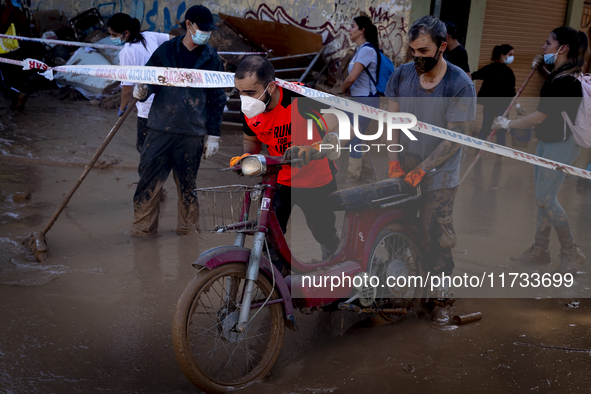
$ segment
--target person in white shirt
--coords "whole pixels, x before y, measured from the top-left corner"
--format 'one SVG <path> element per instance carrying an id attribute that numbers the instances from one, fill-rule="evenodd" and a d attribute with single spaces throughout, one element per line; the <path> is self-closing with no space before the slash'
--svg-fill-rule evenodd
<path id="1" fill-rule="evenodd" d="M 120 65 L 124 65 L 144 66 L 150 58 L 154 51 L 162 44 L 172 38 L 169 34 L 153 32 L 140 32 L 141 24 L 138 19 L 134 18 L 124 13 L 117 13 L 112 16 L 107 23 L 108 30 L 114 45 L 123 46 L 119 54 Z M 141 153 L 143 144 L 149 130 L 147 126 L 148 116 L 154 95 L 153 94 L 144 102 L 137 102 L 136 106 L 138 110 L 137 127 L 137 138 L 136 149 Z M 122 82 L 122 89 L 121 100 L 119 108 L 119 117 L 123 114 L 132 98 L 134 84 L 129 82 Z"/>

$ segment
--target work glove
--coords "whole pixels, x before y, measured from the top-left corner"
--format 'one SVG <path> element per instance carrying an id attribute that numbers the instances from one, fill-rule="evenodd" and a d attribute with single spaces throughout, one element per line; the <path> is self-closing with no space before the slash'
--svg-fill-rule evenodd
<path id="1" fill-rule="evenodd" d="M 412 187 L 416 187 L 421 181 L 426 174 L 426 172 L 419 166 L 417 166 L 417 167 L 408 173 L 404 178 L 404 182 L 411 186 Z"/>
<path id="2" fill-rule="evenodd" d="M 502 129 L 507 129 L 511 128 L 509 126 L 510 120 L 501 116 L 497 116 L 491 127 L 494 130 L 504 128 Z"/>
<path id="3" fill-rule="evenodd" d="M 516 109 L 518 117 L 519 116 L 524 116 L 528 113 L 527 112 L 524 108 L 519 105 L 516 105 Z"/>
<path id="4" fill-rule="evenodd" d="M 137 84 L 134 86 L 133 93 L 133 97 L 140 101 L 144 100 L 148 95 L 148 86 L 145 84 Z"/>
<path id="5" fill-rule="evenodd" d="M 125 108 L 126 109 L 121 110 L 119 107 L 118 112 L 118 117 L 120 117 L 124 114 L 128 107 L 127 105 Z"/>
<path id="6" fill-rule="evenodd" d="M 544 59 L 542 55 L 536 55 L 533 59 L 531 68 L 533 69 L 537 69 L 544 64 Z"/>
<path id="7" fill-rule="evenodd" d="M 405 172 L 401 167 L 400 163 L 397 159 L 396 161 L 389 161 L 389 166 L 388 177 L 391 178 L 398 178 L 402 177 L 407 174 Z"/>
<path id="8" fill-rule="evenodd" d="M 241 159 L 245 157 L 250 155 L 250 153 L 244 153 L 243 155 L 239 156 L 232 157 L 230 161 L 230 167 L 233 167 L 239 163 Z"/>
<path id="9" fill-rule="evenodd" d="M 207 135 L 205 138 L 204 151 L 204 158 L 207 159 L 211 157 L 216 154 L 219 150 L 219 141 L 220 137 L 218 136 Z"/>
<path id="10" fill-rule="evenodd" d="M 315 160 L 323 158 L 323 154 L 319 151 L 319 147 L 322 142 L 320 141 L 318 142 L 311 145 L 313 146 L 294 146 L 287 149 L 284 155 L 284 160 L 288 161 L 296 159 L 302 159 L 302 162 L 295 163 L 291 164 L 301 168 L 309 164 L 311 160 L 315 159 Z"/>

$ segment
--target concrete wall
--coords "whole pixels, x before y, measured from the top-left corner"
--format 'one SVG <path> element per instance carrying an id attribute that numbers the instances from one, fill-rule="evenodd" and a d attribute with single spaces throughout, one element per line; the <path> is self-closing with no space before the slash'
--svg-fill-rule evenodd
<path id="1" fill-rule="evenodd" d="M 566 25 L 578 30 L 581 28 L 581 22 L 583 13 L 583 9 L 585 2 L 584 0 L 570 0 L 568 6 L 566 20 L 565 26 Z"/>
<path id="2" fill-rule="evenodd" d="M 365 12 L 379 28 L 381 48 L 398 64 L 402 62 L 406 46 L 406 35 L 410 10 L 411 0 L 295 0 L 291 1 L 279 0 L 258 1 L 240 0 L 212 0 L 189 2 L 181 0 L 32 0 L 31 11 L 54 9 L 62 10 L 70 18 L 92 7 L 96 7 L 105 19 L 117 12 L 125 12 L 140 20 L 144 30 L 167 32 L 172 28 L 178 27 L 176 20 L 183 21 L 186 9 L 195 4 L 204 4 L 215 14 L 220 12 L 234 16 L 281 22 L 297 26 L 322 35 L 329 57 L 340 58 L 351 45 L 347 31 L 353 18 Z"/>
<path id="3" fill-rule="evenodd" d="M 468 54 L 469 66 L 472 72 L 478 70 L 479 61 L 484 18 L 485 16 L 486 4 L 486 0 L 472 0 L 471 2 L 469 19 L 467 28 L 466 45 L 465 47 Z"/>

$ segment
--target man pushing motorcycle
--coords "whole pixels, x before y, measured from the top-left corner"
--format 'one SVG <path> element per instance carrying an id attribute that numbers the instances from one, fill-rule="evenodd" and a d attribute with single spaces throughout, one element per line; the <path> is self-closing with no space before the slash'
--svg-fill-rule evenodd
<path id="1" fill-rule="evenodd" d="M 285 166 L 279 171 L 278 184 L 273 206 L 281 228 L 284 234 L 294 205 L 298 205 L 302 210 L 314 238 L 321 246 L 323 260 L 331 256 L 338 246 L 339 240 L 335 225 L 336 217 L 329 205 L 328 196 L 337 189 L 335 177 L 336 168 L 333 162 L 325 158 L 321 160 L 311 161 L 314 147 L 321 141 L 324 135 L 337 127 L 338 121 L 334 114 L 326 114 L 322 116 L 324 121 L 313 126 L 313 137 L 310 141 L 307 137 L 307 117 L 302 112 L 312 112 L 319 115 L 320 108 L 329 108 L 309 99 L 304 106 L 299 98 L 303 96 L 275 85 L 275 70 L 268 60 L 259 56 L 246 56 L 239 65 L 235 73 L 235 86 L 240 94 L 243 119 L 243 155 L 231 158 L 230 166 L 234 166 L 245 156 L 259 153 L 264 143 L 271 156 L 285 155 L 286 159 L 303 159 L 297 167 Z M 308 107 L 317 104 L 317 109 Z"/>
<path id="2" fill-rule="evenodd" d="M 446 40 L 447 34 L 445 24 L 435 17 L 425 16 L 414 23 L 409 31 L 409 48 L 413 57 L 413 62 L 402 65 L 395 70 L 387 85 L 385 94 L 389 99 L 389 112 L 411 112 L 420 121 L 451 130 L 458 133 L 466 134 L 469 124 L 475 117 L 476 102 L 474 85 L 463 70 L 445 60 L 443 54 L 447 47 Z M 393 143 L 399 143 L 404 147 L 400 153 L 389 153 L 389 177 L 399 177 L 412 187 L 421 186 L 422 198 L 413 206 L 414 217 L 419 216 L 418 226 L 421 234 L 421 252 L 424 272 L 430 271 L 432 276 L 443 273 L 450 276 L 454 267 L 452 252 L 457 240 L 453 227 L 453 205 L 459 182 L 461 151 L 459 144 L 423 134 L 416 133 L 417 141 L 412 141 L 405 135 L 396 130 L 393 134 Z M 447 323 L 452 302 L 449 298 L 448 283 L 444 283 L 430 298 L 434 299 L 433 321 Z"/>

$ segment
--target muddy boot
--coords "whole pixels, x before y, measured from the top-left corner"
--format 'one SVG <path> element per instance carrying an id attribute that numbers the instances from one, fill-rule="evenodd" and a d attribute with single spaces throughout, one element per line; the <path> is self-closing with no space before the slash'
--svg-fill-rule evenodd
<path id="1" fill-rule="evenodd" d="M 439 325 L 445 325 L 449 324 L 451 320 L 450 315 L 451 308 L 451 304 L 447 304 L 443 302 L 437 302 L 432 312 L 432 320 L 434 324 Z"/>
<path id="2" fill-rule="evenodd" d="M 291 274 L 289 267 L 285 264 L 276 252 L 271 246 L 269 249 L 269 253 L 267 256 L 266 249 L 264 255 L 266 258 L 270 258 L 272 263 L 281 273 L 283 277 L 285 277 Z"/>
<path id="3" fill-rule="evenodd" d="M 521 263 L 530 263 L 551 264 L 551 259 L 550 254 L 548 250 L 540 246 L 534 244 L 521 255 L 509 257 L 511 261 L 515 261 Z"/>
<path id="4" fill-rule="evenodd" d="M 358 158 L 351 158 L 350 156 L 348 164 L 348 169 L 347 180 L 354 181 L 358 180 L 360 177 L 362 166 L 362 158 L 356 159 Z"/>
<path id="5" fill-rule="evenodd" d="M 561 247 L 561 252 L 559 255 L 561 262 L 556 272 L 561 273 L 567 273 L 576 274 L 580 267 L 585 261 L 586 258 L 577 245 L 571 247 L 566 249 Z"/>
<path id="6" fill-rule="evenodd" d="M 327 244 L 322 244 L 320 245 L 322 254 L 322 260 L 324 261 L 328 259 L 335 253 L 337 248 L 338 248 L 340 238 L 339 237 L 337 233 L 331 243 Z"/>
<path id="7" fill-rule="evenodd" d="M 445 325 L 449 324 L 451 320 L 450 315 L 451 311 L 451 307 L 455 300 L 451 298 L 451 294 L 447 283 L 438 287 L 437 287 L 432 290 L 430 294 L 432 308 L 432 320 L 434 324 L 439 325 Z"/>

